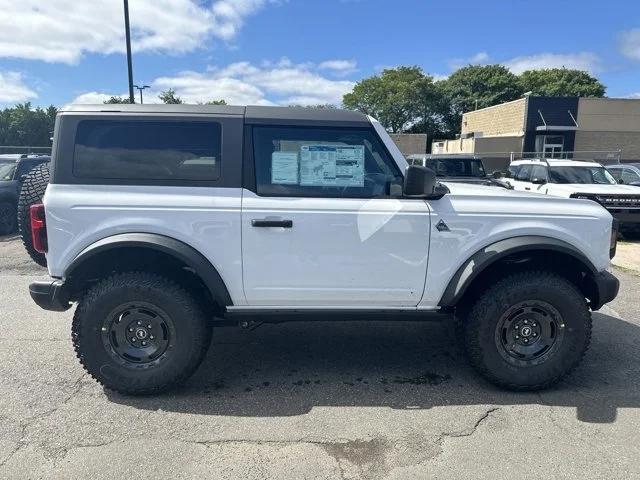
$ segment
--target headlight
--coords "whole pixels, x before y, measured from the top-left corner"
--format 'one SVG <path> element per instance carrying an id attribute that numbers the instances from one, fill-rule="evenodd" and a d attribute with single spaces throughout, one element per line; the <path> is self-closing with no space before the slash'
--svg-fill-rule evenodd
<path id="1" fill-rule="evenodd" d="M 592 195 L 586 194 L 576 193 L 574 193 L 570 195 L 570 198 L 580 199 L 584 199 L 589 200 L 598 201 L 597 197 Z"/>

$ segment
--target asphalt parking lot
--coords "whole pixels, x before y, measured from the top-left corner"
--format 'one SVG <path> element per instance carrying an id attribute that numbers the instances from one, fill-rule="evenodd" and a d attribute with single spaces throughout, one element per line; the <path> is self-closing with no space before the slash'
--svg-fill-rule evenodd
<path id="1" fill-rule="evenodd" d="M 184 388 L 171 394 L 144 398 L 125 397 L 102 389 L 84 374 L 74 355 L 70 339 L 71 311 L 60 314 L 42 311 L 28 298 L 27 285 L 47 272 L 29 261 L 16 237 L 0 239 L 0 478 L 119 478 L 124 477 L 281 479 L 572 478 L 640 478 L 640 314 L 637 307 L 640 277 L 628 270 L 615 270 L 623 285 L 619 299 L 595 314 L 592 346 L 579 370 L 557 388 L 540 393 L 518 394 L 502 391 L 479 379 L 455 348 L 454 337 L 443 324 L 402 322 L 289 324 L 263 326 L 253 332 L 224 327 L 214 331 L 214 341 L 204 364 Z"/>

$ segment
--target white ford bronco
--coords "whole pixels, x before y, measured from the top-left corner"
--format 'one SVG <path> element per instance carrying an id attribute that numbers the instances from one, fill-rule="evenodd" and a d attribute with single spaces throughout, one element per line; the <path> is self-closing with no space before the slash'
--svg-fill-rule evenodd
<path id="1" fill-rule="evenodd" d="M 505 388 L 528 390 L 549 387 L 578 365 L 591 339 L 591 313 L 616 297 L 620 283 L 607 271 L 615 246 L 616 230 L 610 213 L 593 201 L 547 197 L 492 187 L 436 182 L 434 172 L 422 166 L 409 165 L 378 121 L 356 112 L 297 108 L 170 105 L 82 106 L 68 107 L 57 116 L 50 181 L 42 204 L 30 208 L 34 246 L 45 253 L 51 280 L 31 283 L 31 298 L 44 309 L 62 311 L 77 303 L 71 331 L 74 347 L 84 368 L 103 386 L 128 394 L 154 394 L 181 383 L 195 371 L 209 348 L 212 326 L 231 323 L 246 327 L 252 323 L 337 318 L 424 320 L 439 318 L 454 319 L 469 361 L 489 380 Z"/>
<path id="2" fill-rule="evenodd" d="M 509 167 L 509 178 L 503 180 L 517 190 L 535 192 L 544 194 L 569 198 L 586 199 L 594 201 L 606 208 L 619 223 L 620 230 L 624 233 L 640 232 L 640 191 L 636 186 L 619 184 L 608 170 L 600 164 L 592 161 L 585 161 L 561 159 L 543 159 L 526 159 L 513 161 Z"/>

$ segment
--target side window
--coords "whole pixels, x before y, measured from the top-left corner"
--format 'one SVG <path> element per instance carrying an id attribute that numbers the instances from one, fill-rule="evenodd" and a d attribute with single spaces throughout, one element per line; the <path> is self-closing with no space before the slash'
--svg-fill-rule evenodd
<path id="1" fill-rule="evenodd" d="M 75 176 L 85 178 L 159 180 L 201 180 L 206 181 L 217 180 L 220 175 L 221 127 L 218 122 L 206 121 L 148 121 L 126 120 L 83 120 L 78 125 L 76 133 L 73 171 Z"/>
<path id="2" fill-rule="evenodd" d="M 531 175 L 531 179 L 541 179 L 548 180 L 548 176 L 547 169 L 545 166 L 541 165 L 537 165 L 533 167 Z"/>
<path id="3" fill-rule="evenodd" d="M 609 173 L 615 178 L 613 179 L 620 180 L 623 176 L 623 169 L 617 168 L 610 168 L 612 169 L 608 169 Z"/>
<path id="4" fill-rule="evenodd" d="M 335 129 L 295 127 L 253 127 L 253 138 L 257 194 L 264 196 L 293 196 L 347 198 L 380 198 L 400 195 L 403 178 L 394 161 L 377 137 L 368 129 Z"/>
<path id="5" fill-rule="evenodd" d="M 515 180 L 520 181 L 524 181 L 526 182 L 530 181 L 531 175 L 532 170 L 533 166 L 529 164 L 525 164 L 527 165 L 522 165 L 520 169 L 515 177 Z"/>
<path id="6" fill-rule="evenodd" d="M 510 175 L 511 178 L 516 179 L 521 168 L 521 166 L 519 165 L 510 165 L 508 169 L 508 171 Z"/>
<path id="7" fill-rule="evenodd" d="M 631 183 L 638 182 L 640 181 L 640 178 L 638 174 L 632 170 L 628 168 L 623 169 L 622 177 L 623 181 L 627 184 Z M 618 179 L 619 178 L 614 176 L 614 178 Z"/>

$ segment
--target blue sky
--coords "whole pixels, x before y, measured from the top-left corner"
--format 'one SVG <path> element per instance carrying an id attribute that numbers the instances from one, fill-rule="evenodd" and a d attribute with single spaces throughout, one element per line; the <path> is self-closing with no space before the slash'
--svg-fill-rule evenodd
<path id="1" fill-rule="evenodd" d="M 223 98 L 236 104 L 290 104 L 337 103 L 356 81 L 393 65 L 418 65 L 439 79 L 465 64 L 503 63 L 517 73 L 525 69 L 564 66 L 589 70 L 606 84 L 608 97 L 640 97 L 640 2 L 634 0 L 598 2 L 586 0 L 565 1 L 525 0 L 437 2 L 421 0 L 129 0 L 134 40 L 134 81 L 151 85 L 145 97 L 151 102 L 162 89 L 173 88 L 186 100 L 192 102 Z M 100 102 L 107 96 L 126 94 L 127 82 L 121 0 L 0 0 L 0 106 L 28 100 L 35 105 L 62 105 L 73 101 Z"/>

